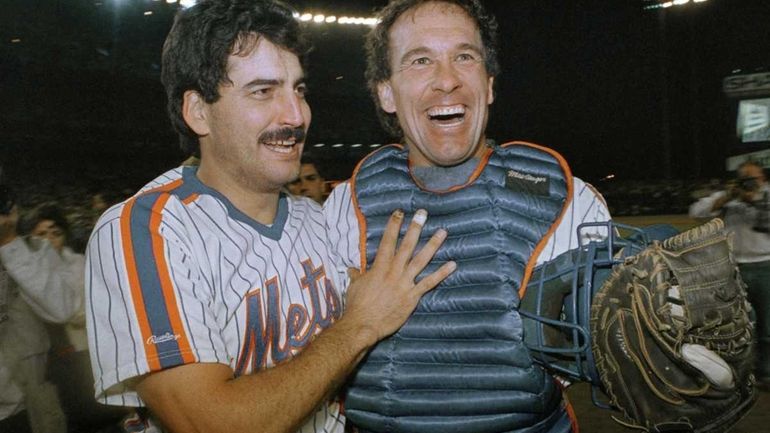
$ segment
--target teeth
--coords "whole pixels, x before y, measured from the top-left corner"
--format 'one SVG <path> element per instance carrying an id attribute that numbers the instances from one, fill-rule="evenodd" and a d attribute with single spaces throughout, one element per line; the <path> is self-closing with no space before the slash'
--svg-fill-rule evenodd
<path id="1" fill-rule="evenodd" d="M 269 145 L 271 150 L 275 152 L 281 153 L 285 153 L 287 154 L 292 152 L 293 151 L 293 147 L 289 146 L 283 146 Z"/>
<path id="2" fill-rule="evenodd" d="M 465 108 L 461 105 L 456 105 L 449 107 L 433 107 L 428 111 L 428 115 L 432 117 L 439 116 L 455 115 L 460 114 L 465 114 Z"/>
<path id="3" fill-rule="evenodd" d="M 275 146 L 292 146 L 297 143 L 293 140 L 290 140 L 286 141 L 281 141 L 265 142 L 266 145 Z"/>

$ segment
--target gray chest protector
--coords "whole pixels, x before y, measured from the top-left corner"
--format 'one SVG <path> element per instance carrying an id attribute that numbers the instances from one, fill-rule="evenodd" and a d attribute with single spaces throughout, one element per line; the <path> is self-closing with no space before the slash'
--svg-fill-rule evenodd
<path id="1" fill-rule="evenodd" d="M 436 288 L 425 295 L 410 318 L 398 332 L 378 344 L 360 365 L 350 384 L 345 403 L 347 419 L 364 430 L 373 432 L 478 433 L 525 432 L 547 432 L 560 410 L 561 394 L 550 375 L 534 364 L 523 342 L 522 321 L 518 311 L 521 287 L 525 287 L 538 254 L 554 231 L 572 196 L 572 177 L 564 160 L 552 151 L 525 143 L 510 143 L 488 150 L 465 184 L 443 191 L 429 191 L 417 184 L 411 174 L 405 150 L 398 146 L 385 147 L 367 157 L 353 175 L 351 183 L 361 231 L 363 269 L 372 262 L 387 220 L 394 208 L 404 210 L 407 222 L 416 210 L 424 207 L 429 215 L 421 240 L 423 244 L 437 228 L 445 227 L 450 234 L 424 273 L 431 272 L 450 259 L 458 262 L 457 270 Z"/>

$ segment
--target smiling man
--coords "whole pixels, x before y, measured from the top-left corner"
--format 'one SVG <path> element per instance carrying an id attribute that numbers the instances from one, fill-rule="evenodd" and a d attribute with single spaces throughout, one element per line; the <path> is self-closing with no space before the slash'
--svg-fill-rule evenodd
<path id="1" fill-rule="evenodd" d="M 310 199 L 283 195 L 282 186 L 298 176 L 300 157 L 310 119 L 302 61 L 307 50 L 292 10 L 279 2 L 263 0 L 205 0 L 180 11 L 164 46 L 162 78 L 167 94 L 170 117 L 186 153 L 200 155 L 200 166 L 183 166 L 160 175 L 131 198 L 109 209 L 100 219 L 88 245 L 86 277 L 87 321 L 97 400 L 110 405 L 147 406 L 167 431 L 179 433 L 256 432 L 342 432 L 345 421 L 335 391 L 372 345 L 399 328 L 423 294 L 454 270 L 451 262 L 414 282 L 447 234 L 440 229 L 418 253 L 414 251 L 427 215 L 419 212 L 396 248 L 403 212 L 392 212 L 374 268 L 344 290 L 347 277 L 326 270 L 332 266 L 320 207 Z"/>
<path id="2" fill-rule="evenodd" d="M 522 320 L 517 307 L 534 267 L 578 246 L 577 226 L 583 222 L 608 221 L 609 213 L 599 194 L 572 174 L 564 159 L 551 149 L 518 141 L 494 147 L 485 133 L 498 70 L 495 21 L 477 0 L 392 0 L 379 14 L 380 21 L 367 37 L 367 79 L 384 125 L 393 134 L 403 138 L 403 144 L 383 147 L 360 162 L 350 181 L 337 186 L 325 204 L 327 223 L 340 274 L 351 268 L 367 269 L 374 259 L 389 211 L 402 208 L 408 215 L 424 207 L 432 215 L 426 229 L 446 228 L 450 234 L 427 269 L 433 269 L 451 260 L 457 262 L 457 271 L 424 296 L 414 313 L 399 331 L 376 346 L 355 374 L 346 397 L 346 414 L 362 431 L 426 433 L 577 432 L 577 425 L 555 379 L 533 362 L 522 338 Z M 602 229 L 580 232 L 588 238 L 603 236 Z"/>

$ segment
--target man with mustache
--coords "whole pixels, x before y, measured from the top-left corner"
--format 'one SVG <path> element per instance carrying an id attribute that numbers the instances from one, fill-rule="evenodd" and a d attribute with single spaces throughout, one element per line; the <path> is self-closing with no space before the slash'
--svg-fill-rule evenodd
<path id="1" fill-rule="evenodd" d="M 291 8 L 270 0 L 205 0 L 179 13 L 163 49 L 162 81 L 167 92 L 169 114 L 186 152 L 200 156 L 200 166 L 184 166 L 162 174 L 131 198 L 109 209 L 100 219 L 88 245 L 86 277 L 87 321 L 97 399 L 106 404 L 148 407 L 168 432 L 343 432 L 345 420 L 335 391 L 371 346 L 400 327 L 423 294 L 452 272 L 452 261 L 422 278 L 417 277 L 447 234 L 438 229 L 424 248 L 414 249 L 427 216 L 419 211 L 396 248 L 403 212 L 392 212 L 373 268 L 344 291 L 347 277 L 328 271 L 331 261 L 320 207 L 308 198 L 295 198 L 281 193 L 282 186 L 297 177 L 304 138 L 310 120 L 302 62 L 307 51 Z"/>
<path id="2" fill-rule="evenodd" d="M 604 234 L 601 229 L 587 230 L 579 241 L 575 230 L 582 222 L 608 221 L 610 215 L 601 197 L 589 185 L 573 177 L 565 161 L 553 150 L 527 143 L 490 144 L 485 135 L 489 108 L 494 99 L 493 85 L 498 71 L 495 21 L 477 0 L 393 0 L 379 13 L 380 20 L 367 37 L 367 80 L 385 127 L 395 136 L 403 137 L 404 145 L 385 146 L 362 161 L 349 182 L 338 186 L 326 201 L 327 226 L 339 256 L 338 271 L 346 272 L 348 268 L 366 269 L 373 259 L 389 211 L 401 208 L 408 214 L 425 207 L 432 216 L 426 228 L 446 228 L 450 235 L 427 269 L 433 269 L 452 259 L 458 270 L 425 296 L 403 328 L 374 348 L 353 378 L 346 399 L 346 414 L 362 431 L 381 432 L 461 433 L 497 432 L 560 433 L 578 430 L 556 380 L 533 362 L 523 342 L 522 319 L 517 308 L 535 266 L 578 246 L 578 242 Z"/>

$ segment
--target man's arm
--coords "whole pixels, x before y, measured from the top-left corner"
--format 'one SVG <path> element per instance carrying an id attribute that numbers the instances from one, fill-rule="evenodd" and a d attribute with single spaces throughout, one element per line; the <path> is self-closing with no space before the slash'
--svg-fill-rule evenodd
<path id="1" fill-rule="evenodd" d="M 725 191 L 720 191 L 700 199 L 691 205 L 688 213 L 691 218 L 710 218 L 718 216 L 725 204 L 732 200 L 733 195 Z"/>
<path id="2" fill-rule="evenodd" d="M 219 364 L 190 364 L 151 374 L 143 378 L 137 387 L 140 396 L 170 431 L 179 433 L 292 432 L 298 429 L 309 415 L 340 386 L 356 365 L 376 342 L 396 331 L 407 319 L 423 294 L 434 287 L 455 269 L 454 263 L 447 263 L 434 273 L 415 283 L 415 278 L 428 263 L 446 236 L 446 232 L 438 231 L 420 252 L 413 256 L 423 224 L 413 221 L 397 249 L 396 244 L 404 213 L 397 210 L 390 219 L 372 268 L 365 274 L 355 279 L 347 294 L 346 311 L 340 320 L 322 333 L 298 356 L 273 368 L 234 378 L 232 370 L 227 366 Z"/>

